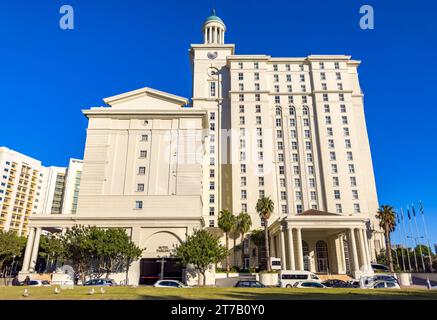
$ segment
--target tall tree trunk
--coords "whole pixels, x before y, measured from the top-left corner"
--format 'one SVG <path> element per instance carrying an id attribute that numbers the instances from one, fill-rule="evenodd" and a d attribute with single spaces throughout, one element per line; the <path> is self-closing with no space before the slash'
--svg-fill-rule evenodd
<path id="1" fill-rule="evenodd" d="M 241 257 L 242 267 L 244 270 L 244 233 L 241 233 Z"/>
<path id="2" fill-rule="evenodd" d="M 385 226 L 385 231 L 386 249 L 386 254 L 390 272 L 394 272 L 392 256 L 391 245 L 390 236 L 390 232 L 386 223 Z"/>
<path id="3" fill-rule="evenodd" d="M 226 234 L 226 248 L 228 255 L 227 253 L 226 260 L 226 265 L 227 275 L 229 278 L 229 270 L 230 272 L 229 267 L 229 235 L 227 231 Z"/>
<path id="4" fill-rule="evenodd" d="M 206 286 L 206 271 L 203 271 L 202 273 L 203 279 L 202 283 L 203 281 L 203 286 Z"/>
<path id="5" fill-rule="evenodd" d="M 265 248 L 267 264 L 267 271 L 269 272 L 271 271 L 270 260 L 269 262 L 270 258 L 269 243 L 268 230 L 267 219 L 264 219 L 265 229 Z"/>
<path id="6" fill-rule="evenodd" d="M 233 264 L 234 266 L 238 266 L 237 262 L 236 253 L 236 235 L 237 234 L 233 233 L 233 261 L 234 259 Z"/>

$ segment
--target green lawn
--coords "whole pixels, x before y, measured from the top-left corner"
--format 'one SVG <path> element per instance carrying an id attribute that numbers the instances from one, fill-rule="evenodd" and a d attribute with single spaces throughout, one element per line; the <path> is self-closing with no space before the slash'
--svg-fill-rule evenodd
<path id="1" fill-rule="evenodd" d="M 62 290 L 60 294 L 54 294 L 54 287 L 34 287 L 28 288 L 30 295 L 29 297 L 23 297 L 24 287 L 0 287 L 0 300 L 11 299 L 23 299 L 27 300 L 38 299 L 44 300 L 51 299 L 71 299 L 75 300 L 90 299 L 195 299 L 201 300 L 206 299 L 262 299 L 266 300 L 309 299 L 355 299 L 430 299 L 437 300 L 437 290 L 431 291 L 419 289 L 387 290 L 337 289 L 290 289 L 274 288 L 256 289 L 234 288 L 199 288 L 173 289 L 146 287 L 139 287 L 135 288 L 125 287 L 106 288 L 104 294 L 100 293 L 99 288 L 95 288 L 96 293 L 93 295 L 88 295 L 89 287 L 77 287 L 73 289 L 68 289 Z"/>

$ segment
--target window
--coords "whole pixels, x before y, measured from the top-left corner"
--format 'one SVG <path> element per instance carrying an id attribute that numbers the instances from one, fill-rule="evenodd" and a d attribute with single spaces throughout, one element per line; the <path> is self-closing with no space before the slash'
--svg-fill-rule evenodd
<path id="1" fill-rule="evenodd" d="M 260 186 L 264 186 L 264 177 L 258 177 L 258 185 Z"/>
<path id="2" fill-rule="evenodd" d="M 240 154 L 240 161 L 245 161 L 246 159 L 246 153 L 243 151 L 241 151 Z"/>
<path id="3" fill-rule="evenodd" d="M 295 119 L 294 118 L 290 118 L 289 121 L 289 125 L 293 127 L 296 125 Z"/>
<path id="4" fill-rule="evenodd" d="M 260 174 L 264 173 L 263 166 L 263 164 L 258 164 L 258 173 Z"/>
<path id="5" fill-rule="evenodd" d="M 298 146 L 296 141 L 292 141 L 291 144 L 292 151 L 293 150 L 297 150 Z"/>
<path id="6" fill-rule="evenodd" d="M 307 150 L 311 150 L 312 146 L 311 148 L 311 142 L 307 141 L 305 143 L 305 149 Z"/>
<path id="7" fill-rule="evenodd" d="M 282 214 L 287 214 L 288 213 L 287 206 L 288 205 L 281 205 L 281 210 Z"/>
<path id="8" fill-rule="evenodd" d="M 240 186 L 244 186 L 242 187 L 246 186 L 247 180 L 247 178 L 245 177 L 240 177 Z"/>
<path id="9" fill-rule="evenodd" d="M 245 135 L 245 128 L 240 128 L 240 137 L 244 137 Z"/>
<path id="10" fill-rule="evenodd" d="M 344 96 L 343 92 L 342 94 L 341 92 L 339 95 L 339 100 L 341 101 L 345 101 Z"/>
<path id="11" fill-rule="evenodd" d="M 254 74 L 254 79 L 255 81 L 259 81 L 259 73 L 257 72 L 255 73 Z"/>
<path id="12" fill-rule="evenodd" d="M 340 191 L 338 190 L 334 190 L 334 199 L 335 199 L 339 200 L 340 198 Z"/>
<path id="13" fill-rule="evenodd" d="M 296 208 L 297 214 L 301 214 L 303 211 L 303 206 L 301 204 L 297 204 L 299 205 L 296 205 Z"/>
<path id="14" fill-rule="evenodd" d="M 331 161 L 335 161 L 336 160 L 336 156 L 335 152 L 330 152 L 330 159 Z"/>
<path id="15" fill-rule="evenodd" d="M 244 105 L 239 105 L 239 111 L 240 113 L 244 113 L 245 107 L 244 109 Z"/>
<path id="16" fill-rule="evenodd" d="M 214 203 L 215 201 L 215 195 L 214 194 L 210 194 L 209 197 L 209 203 Z"/>
<path id="17" fill-rule="evenodd" d="M 361 212 L 360 207 L 361 206 L 357 203 L 355 203 L 354 206 L 354 212 L 356 213 L 360 213 Z"/>
<path id="18" fill-rule="evenodd" d="M 283 153 L 279 153 L 278 156 L 278 162 L 284 162 L 284 154 Z"/>
<path id="19" fill-rule="evenodd" d="M 215 208 L 213 207 L 209 207 L 209 214 L 210 216 L 214 216 L 215 214 Z"/>
<path id="20" fill-rule="evenodd" d="M 214 181 L 210 181 L 209 184 L 209 190 L 215 190 L 215 182 Z"/>
<path id="21" fill-rule="evenodd" d="M 281 199 L 282 201 L 286 201 L 287 199 L 287 195 L 285 191 L 281 191 L 280 194 Z"/>
<path id="22" fill-rule="evenodd" d="M 215 172 L 214 169 L 210 169 L 209 177 L 212 178 L 216 177 L 215 176 Z"/>
<path id="23" fill-rule="evenodd" d="M 350 139 L 346 139 L 345 142 L 345 147 L 347 148 L 351 148 L 351 140 Z"/>
<path id="24" fill-rule="evenodd" d="M 308 165 L 308 174 L 310 175 L 314 175 L 314 168 L 311 164 L 309 167 Z"/>
<path id="25" fill-rule="evenodd" d="M 357 200 L 359 198 L 358 195 L 358 191 L 356 190 L 352 190 L 352 198 L 353 200 Z"/>
<path id="26" fill-rule="evenodd" d="M 146 158 L 147 156 L 147 151 L 145 150 L 140 150 L 140 158 Z"/>
<path id="27" fill-rule="evenodd" d="M 340 104 L 340 109 L 341 113 L 346 113 L 346 107 L 343 103 L 341 106 Z"/>
<path id="28" fill-rule="evenodd" d="M 247 213 L 247 204 L 245 203 L 244 202 L 241 206 L 241 210 L 243 213 Z"/>
<path id="29" fill-rule="evenodd" d="M 244 86 L 241 82 L 239 85 L 239 91 L 244 91 Z"/>
<path id="30" fill-rule="evenodd" d="M 247 198 L 247 191 L 245 190 L 241 190 L 241 199 L 246 200 Z"/>
<path id="31" fill-rule="evenodd" d="M 245 80 L 244 79 L 243 73 L 238 73 L 238 80 L 243 81 L 241 80 Z"/>
<path id="32" fill-rule="evenodd" d="M 305 130 L 304 132 L 305 138 L 310 138 L 311 137 L 310 130 Z"/>
<path id="33" fill-rule="evenodd" d="M 295 196 L 296 194 L 296 201 L 301 201 L 302 199 L 302 195 L 301 191 L 296 191 Z"/>
<path id="34" fill-rule="evenodd" d="M 335 69 L 340 69 L 340 67 L 339 62 L 336 62 L 334 63 Z"/>
<path id="35" fill-rule="evenodd" d="M 209 227 L 214 227 L 215 225 L 215 221 L 213 220 L 209 220 Z"/>
<path id="36" fill-rule="evenodd" d="M 215 131 L 215 123 L 210 123 L 210 129 L 211 131 Z"/>
<path id="37" fill-rule="evenodd" d="M 304 65 L 302 64 L 299 65 L 299 70 L 302 71 L 304 71 Z"/>
<path id="38" fill-rule="evenodd" d="M 347 116 L 342 116 L 342 121 L 343 125 L 347 125 L 348 123 L 348 121 Z"/>
<path id="39" fill-rule="evenodd" d="M 301 85 L 301 90 L 302 92 L 306 92 L 306 86 L 305 85 Z"/>
<path id="40" fill-rule="evenodd" d="M 279 82 L 279 75 L 276 74 L 272 77 L 274 77 L 274 82 Z"/>
<path id="41" fill-rule="evenodd" d="M 344 136 L 349 136 L 350 135 L 349 128 L 345 127 L 347 128 L 343 128 L 343 132 Z"/>
<path id="42" fill-rule="evenodd" d="M 288 103 L 290 104 L 294 103 L 294 99 L 293 96 L 288 96 Z"/>
<path id="43" fill-rule="evenodd" d="M 320 84 L 322 85 L 322 90 L 326 91 L 327 89 L 327 84 L 325 83 Z"/>
<path id="44" fill-rule="evenodd" d="M 336 213 L 342 213 L 342 208 L 341 204 L 336 204 Z"/>
<path id="45" fill-rule="evenodd" d="M 276 104 L 280 104 L 280 96 L 275 96 L 275 102 Z"/>
<path id="46" fill-rule="evenodd" d="M 258 151 L 257 156 L 258 161 L 262 161 L 263 159 L 263 152 L 259 152 Z"/>
<path id="47" fill-rule="evenodd" d="M 257 134 L 257 136 L 262 136 L 262 128 L 256 128 Z"/>
<path id="48" fill-rule="evenodd" d="M 333 186 L 336 187 L 340 186 L 339 185 L 339 178 L 337 177 L 332 177 L 333 182 Z"/>
<path id="49" fill-rule="evenodd" d="M 294 180 L 294 184 L 296 188 L 300 188 L 300 179 L 299 178 L 295 178 Z"/>
<path id="50" fill-rule="evenodd" d="M 141 137 L 141 141 L 148 141 L 148 135 L 147 134 L 143 134 Z"/>
<path id="51" fill-rule="evenodd" d="M 137 191 L 139 192 L 143 192 L 144 190 L 144 184 L 137 184 Z"/>
<path id="52" fill-rule="evenodd" d="M 239 94 L 239 101 L 242 102 L 244 101 L 244 94 Z"/>
<path id="53" fill-rule="evenodd" d="M 337 174 L 338 172 L 338 168 L 336 164 L 332 164 L 331 167 L 331 171 L 333 174 Z"/>
<path id="54" fill-rule="evenodd" d="M 245 140 L 244 139 L 240 139 L 240 148 L 243 149 L 245 148 L 246 144 Z"/>
<path id="55" fill-rule="evenodd" d="M 257 139 L 257 147 L 259 148 L 263 148 L 263 144 L 262 139 Z"/>
<path id="56" fill-rule="evenodd" d="M 327 125 L 331 125 L 332 123 L 331 116 L 325 116 L 325 124 Z"/>
<path id="57" fill-rule="evenodd" d="M 305 82 L 305 76 L 306 75 L 302 74 L 300 76 L 300 82 Z"/>
<path id="58" fill-rule="evenodd" d="M 350 183 L 351 187 L 355 187 L 357 186 L 356 177 L 350 177 Z"/>
<path id="59" fill-rule="evenodd" d="M 273 70 L 276 71 L 278 71 L 278 65 L 276 64 L 273 65 Z"/>
<path id="60" fill-rule="evenodd" d="M 214 82 L 210 82 L 210 95 L 211 97 L 215 97 L 216 95 L 216 83 Z"/>
<path id="61" fill-rule="evenodd" d="M 307 156 L 307 162 L 311 163 L 312 161 L 313 163 L 313 158 L 311 153 L 308 153 Z"/>
<path id="62" fill-rule="evenodd" d="M 245 117 L 244 116 L 240 116 L 239 119 L 239 121 L 240 125 L 244 125 L 245 123 Z"/>
<path id="63" fill-rule="evenodd" d="M 256 113 L 260 113 L 261 111 L 261 106 L 260 105 L 256 105 L 255 107 L 256 111 L 255 109 Z"/>
<path id="64" fill-rule="evenodd" d="M 349 173 L 353 174 L 354 172 L 355 174 L 355 169 L 353 164 L 349 164 L 348 166 L 349 170 Z"/>
<path id="65" fill-rule="evenodd" d="M 290 64 L 286 64 L 286 71 L 291 71 L 291 68 Z"/>
<path id="66" fill-rule="evenodd" d="M 321 80 L 326 80 L 326 76 L 325 72 L 321 72 L 320 74 Z"/>
<path id="67" fill-rule="evenodd" d="M 139 167 L 138 170 L 138 174 L 140 175 L 144 175 L 145 173 L 145 167 Z"/>
<path id="68" fill-rule="evenodd" d="M 254 69 L 259 69 L 259 63 L 258 62 L 254 62 Z"/>
<path id="69" fill-rule="evenodd" d="M 319 64 L 319 68 L 322 69 L 326 68 L 325 67 L 325 66 L 323 62 L 320 62 Z"/>
<path id="70" fill-rule="evenodd" d="M 240 164 L 240 173 L 244 174 L 245 172 L 246 174 L 246 164 Z"/>
<path id="71" fill-rule="evenodd" d="M 315 188 L 315 179 L 314 178 L 310 178 L 309 181 L 309 187 L 311 188 Z"/>
<path id="72" fill-rule="evenodd" d="M 300 173 L 299 166 L 293 166 L 293 172 L 296 176 L 297 175 Z"/>
<path id="73" fill-rule="evenodd" d="M 280 178 L 280 187 L 286 187 L 286 182 L 285 178 Z"/>
<path id="74" fill-rule="evenodd" d="M 213 121 L 215 120 L 215 112 L 211 112 L 210 115 L 210 120 Z"/>
<path id="75" fill-rule="evenodd" d="M 304 118 L 303 121 L 303 125 L 305 126 L 309 126 L 309 119 L 308 118 Z"/>
<path id="76" fill-rule="evenodd" d="M 333 139 L 329 139 L 328 142 L 328 147 L 332 149 L 333 147 L 334 149 L 334 140 Z"/>
<path id="77" fill-rule="evenodd" d="M 255 90 L 258 91 L 260 90 L 260 84 L 259 83 L 255 83 Z"/>
<path id="78" fill-rule="evenodd" d="M 297 133 L 296 130 L 291 130 L 290 132 L 291 138 L 296 138 L 297 137 Z"/>
<path id="79" fill-rule="evenodd" d="M 333 136 L 333 129 L 330 127 L 328 127 L 327 130 L 327 135 L 329 136 Z"/>
<path id="80" fill-rule="evenodd" d="M 306 105 L 307 101 L 307 96 L 302 96 L 302 103 L 305 103 Z"/>
<path id="81" fill-rule="evenodd" d="M 279 168 L 279 174 L 281 174 L 281 175 L 285 174 L 285 167 L 282 165 L 280 165 Z"/>
<path id="82" fill-rule="evenodd" d="M 310 197 L 312 201 L 316 201 L 317 199 L 316 192 L 315 191 L 311 191 L 310 193 Z"/>
<path id="83" fill-rule="evenodd" d="M 261 125 L 262 124 L 261 117 L 262 116 L 256 116 L 256 123 L 257 125 Z"/>
<path id="84" fill-rule="evenodd" d="M 337 80 L 341 80 L 341 73 L 340 72 L 336 72 L 336 78 Z"/>
<path id="85" fill-rule="evenodd" d="M 135 209 L 142 209 L 143 207 L 143 201 L 135 201 Z"/>
<path id="86" fill-rule="evenodd" d="M 260 101 L 260 94 L 255 94 L 255 101 Z"/>
<path id="87" fill-rule="evenodd" d="M 295 114 L 295 109 L 293 107 L 289 107 L 289 114 L 290 116 L 294 116 Z"/>
<path id="88" fill-rule="evenodd" d="M 324 112 L 326 113 L 330 113 L 330 108 L 329 104 L 325 104 L 324 107 Z"/>
<path id="89" fill-rule="evenodd" d="M 281 127 L 282 126 L 282 122 L 280 118 L 279 118 L 275 119 L 276 128 L 277 127 Z"/>
<path id="90" fill-rule="evenodd" d="M 265 191 L 263 190 L 259 190 L 259 198 L 263 198 L 265 195 Z"/>
<path id="91" fill-rule="evenodd" d="M 328 101 L 328 94 L 323 94 L 323 101 L 326 102 Z"/>
<path id="92" fill-rule="evenodd" d="M 243 69 L 243 63 L 242 62 L 238 62 L 238 65 L 239 69 Z"/>
<path id="93" fill-rule="evenodd" d="M 291 82 L 292 78 L 291 80 L 291 74 L 287 74 L 286 76 L 286 80 L 287 82 Z"/>
<path id="94" fill-rule="evenodd" d="M 287 85 L 287 92 L 291 93 L 292 91 L 292 86 L 291 85 Z"/>

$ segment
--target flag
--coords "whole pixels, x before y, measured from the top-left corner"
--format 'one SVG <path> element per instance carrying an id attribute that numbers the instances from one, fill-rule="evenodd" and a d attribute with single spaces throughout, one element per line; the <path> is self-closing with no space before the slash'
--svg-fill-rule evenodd
<path id="1" fill-rule="evenodd" d="M 408 206 L 407 208 L 407 212 L 409 220 L 411 220 L 410 212 Z"/>
<path id="2" fill-rule="evenodd" d="M 414 217 L 416 216 L 415 212 L 414 205 L 412 205 L 412 210 Z"/>
<path id="3" fill-rule="evenodd" d="M 423 216 L 424 214 L 422 202 L 419 202 L 420 207 L 420 211 Z"/>
<path id="4" fill-rule="evenodd" d="M 396 214 L 395 215 L 397 219 L 398 224 L 400 224 L 400 221 L 399 214 L 394 213 Z"/>
<path id="5" fill-rule="evenodd" d="M 404 215 L 402 207 L 401 209 L 401 218 L 403 222 L 404 220 Z"/>

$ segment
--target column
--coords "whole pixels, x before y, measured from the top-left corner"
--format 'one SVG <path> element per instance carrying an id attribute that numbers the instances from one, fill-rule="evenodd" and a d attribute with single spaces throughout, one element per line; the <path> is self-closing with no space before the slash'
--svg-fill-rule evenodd
<path id="1" fill-rule="evenodd" d="M 34 240 L 35 236 L 35 228 L 31 227 L 30 228 L 29 235 L 28 235 L 25 252 L 22 269 L 21 271 L 23 272 L 27 272 L 29 270 L 31 254 Z"/>
<path id="2" fill-rule="evenodd" d="M 291 270 L 295 270 L 295 260 L 294 249 L 294 245 L 292 229 L 289 225 L 287 229 L 288 233 L 288 239 L 289 257 L 289 265 Z"/>
<path id="3" fill-rule="evenodd" d="M 359 249 L 360 259 L 361 263 L 360 266 L 366 266 L 367 264 L 366 259 L 367 261 L 366 256 L 365 245 L 363 236 L 362 229 L 357 229 L 358 236 L 359 242 Z"/>
<path id="4" fill-rule="evenodd" d="M 39 227 L 37 228 L 36 229 L 35 236 L 33 244 L 31 259 L 30 263 L 29 270 L 34 271 L 35 271 L 36 259 L 37 261 L 39 245 L 41 233 L 42 229 Z"/>
<path id="5" fill-rule="evenodd" d="M 297 233 L 297 251 L 298 261 L 298 265 L 297 269 L 303 271 L 304 269 L 303 252 L 302 245 L 302 241 L 301 228 L 298 228 L 296 229 Z"/>
<path id="6" fill-rule="evenodd" d="M 274 257 L 276 256 L 275 249 L 274 251 L 275 247 L 274 238 L 273 236 L 269 234 L 269 241 L 270 257 Z"/>
<path id="7" fill-rule="evenodd" d="M 282 270 L 286 270 L 286 256 L 285 243 L 285 239 L 284 235 L 285 229 L 284 231 L 282 226 L 280 229 L 280 237 L 281 255 L 281 268 Z"/>
<path id="8" fill-rule="evenodd" d="M 340 253 L 342 268 L 342 273 L 346 273 L 347 268 L 346 263 L 346 259 L 344 251 L 344 244 L 343 235 L 342 235 L 338 238 L 339 240 Z"/>
<path id="9" fill-rule="evenodd" d="M 204 32 L 204 42 L 206 45 L 207 41 L 207 29 L 205 29 Z"/>
<path id="10" fill-rule="evenodd" d="M 369 248 L 369 246 L 366 229 L 362 229 L 364 244 L 366 258 L 365 263 L 368 268 L 370 268 L 371 263 L 370 259 L 371 260 Z"/>
<path id="11" fill-rule="evenodd" d="M 350 246 L 349 251 L 350 260 L 352 255 L 352 261 L 351 272 L 358 271 L 359 269 L 359 265 L 357 251 L 356 243 L 355 239 L 354 230 L 355 229 L 351 228 L 349 230 L 349 241 L 351 245 Z"/>

